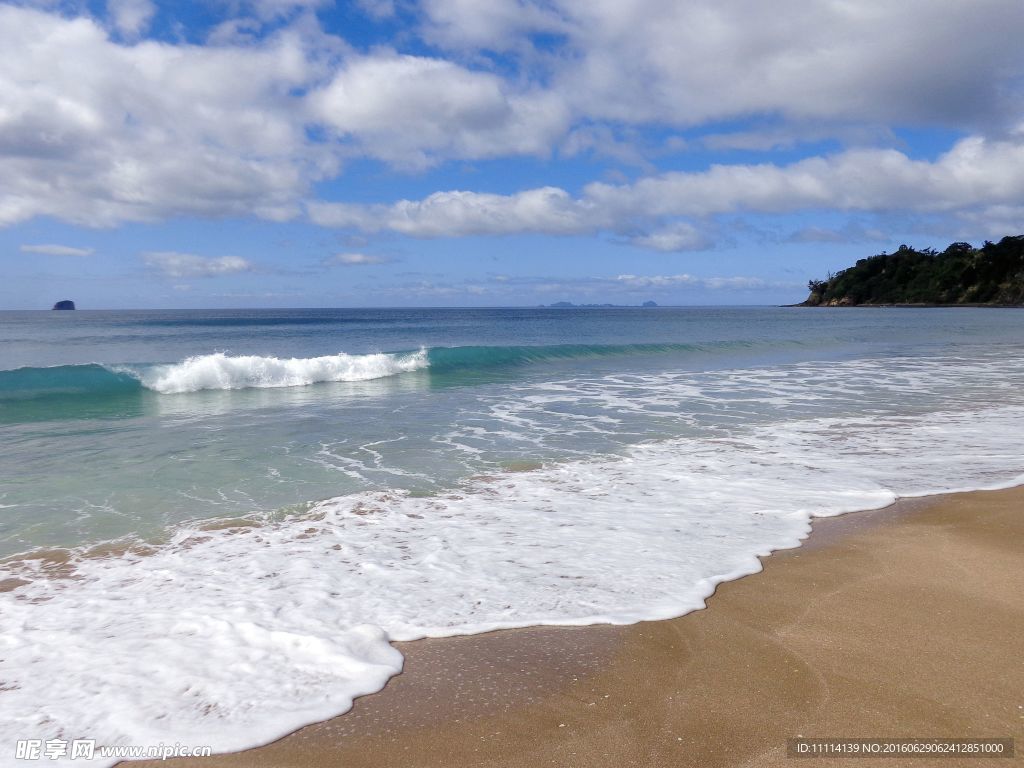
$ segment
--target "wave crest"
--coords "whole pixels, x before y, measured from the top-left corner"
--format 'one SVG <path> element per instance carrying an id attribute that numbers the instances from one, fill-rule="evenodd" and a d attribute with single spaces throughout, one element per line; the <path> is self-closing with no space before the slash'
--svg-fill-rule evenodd
<path id="1" fill-rule="evenodd" d="M 376 379 L 426 368 L 429 364 L 426 350 L 422 349 L 417 352 L 402 354 L 387 354 L 383 353 L 359 355 L 340 354 L 310 358 L 292 358 L 286 359 L 258 356 L 231 356 L 221 353 L 190 357 L 179 363 L 155 366 L 134 374 L 147 389 L 166 394 L 213 390 L 291 387 L 324 382 L 360 381 Z"/>
<path id="2" fill-rule="evenodd" d="M 207 390 L 234 390 L 250 388 L 277 388 L 305 386 L 322 382 L 364 381 L 383 378 L 428 368 L 439 373 L 494 369 L 576 359 L 668 353 L 712 353 L 717 349 L 728 349 L 732 343 L 698 345 L 676 344 L 469 346 L 422 348 L 417 351 L 362 354 L 339 354 L 305 358 L 278 358 L 273 356 L 213 354 L 196 355 L 175 363 L 110 365 L 97 363 L 37 368 L 30 367 L 0 371 L 0 401 L 29 400 L 76 396 L 104 397 L 135 393 L 143 388 L 162 394 L 186 393 Z"/>

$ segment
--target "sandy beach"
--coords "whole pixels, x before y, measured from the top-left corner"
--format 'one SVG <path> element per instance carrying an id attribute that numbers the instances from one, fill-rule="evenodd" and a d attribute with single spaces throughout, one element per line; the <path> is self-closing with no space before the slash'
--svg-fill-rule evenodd
<path id="1" fill-rule="evenodd" d="M 703 610 L 674 620 L 623 627 L 537 628 L 402 644 L 407 668 L 380 693 L 359 700 L 349 714 L 302 730 L 263 748 L 178 764 L 205 766 L 766 766 L 786 764 L 786 739 L 792 737 L 1014 737 L 1019 749 L 1024 731 L 1024 666 L 1020 660 L 1024 629 L 1024 488 L 904 501 L 888 509 L 817 520 L 805 546 L 765 557 L 763 572 L 721 586 Z M 977 764 L 977 760 L 918 758 L 913 765 Z M 850 762 L 810 758 L 797 765 Z"/>

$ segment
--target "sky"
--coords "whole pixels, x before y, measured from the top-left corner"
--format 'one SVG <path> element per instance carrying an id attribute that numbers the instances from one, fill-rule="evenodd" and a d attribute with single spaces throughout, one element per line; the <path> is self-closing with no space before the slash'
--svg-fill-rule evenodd
<path id="1" fill-rule="evenodd" d="M 554 303 L 777 304 L 803 300 L 807 282 L 902 244 L 942 249 L 953 241 L 981 242 L 1024 232 L 1024 6 L 1021 0 L 435 0 L 174 0 L 0 1 L 0 309 L 43 309 L 69 298 L 81 308 L 512 306 Z"/>

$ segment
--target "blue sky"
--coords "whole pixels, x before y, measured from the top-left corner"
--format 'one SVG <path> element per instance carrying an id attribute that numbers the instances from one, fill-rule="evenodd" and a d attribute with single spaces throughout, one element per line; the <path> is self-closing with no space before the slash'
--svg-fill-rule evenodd
<path id="1" fill-rule="evenodd" d="M 554 301 L 685 304 L 773 304 L 802 300 L 807 280 L 904 243 L 937 247 L 961 240 L 977 243 L 1024 230 L 1024 5 L 1018 0 L 778 0 L 363 0 L 53 1 L 0 3 L 0 309 L 46 308 L 59 298 L 73 298 L 82 308 L 167 307 L 535 305 Z"/>

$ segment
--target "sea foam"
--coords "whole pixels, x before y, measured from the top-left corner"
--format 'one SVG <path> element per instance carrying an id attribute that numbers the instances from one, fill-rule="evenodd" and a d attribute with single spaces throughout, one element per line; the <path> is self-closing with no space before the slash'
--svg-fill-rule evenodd
<path id="1" fill-rule="evenodd" d="M 321 502 L 307 515 L 226 530 L 181 529 L 153 554 L 74 559 L 71 578 L 54 578 L 36 559 L 7 564 L 7 575 L 29 582 L 0 596 L 0 741 L 11 745 L 18 738 L 94 738 L 105 744 L 175 743 L 234 750 L 270 741 L 306 723 L 346 711 L 355 696 L 377 690 L 401 667 L 401 657 L 387 641 L 481 632 L 506 627 L 546 624 L 624 623 L 672 617 L 700 608 L 718 583 L 760 570 L 758 556 L 798 544 L 809 531 L 811 517 L 884 506 L 898 497 L 961 488 L 994 487 L 1020 483 L 1018 450 L 1024 407 L 1010 405 L 922 414 L 879 414 L 776 421 L 713 438 L 681 438 L 632 446 L 617 457 L 556 463 L 533 471 L 476 477 L 442 496 L 422 497 L 396 491 L 365 492 Z"/>
<path id="2" fill-rule="evenodd" d="M 436 347 L 402 352 L 355 354 L 342 353 L 306 358 L 227 354 L 223 352 L 192 356 L 176 363 L 137 363 L 107 364 L 95 363 L 0 370 L 0 402 L 55 397 L 66 400 L 81 395 L 120 395 L 144 388 L 163 394 L 174 394 L 210 390 L 297 387 L 326 382 L 361 381 L 385 378 L 428 368 L 441 372 L 488 369 L 562 360 L 697 351 L 697 346 L 684 344 L 637 344 L 621 345 L 562 344 L 558 345 Z"/>
<path id="3" fill-rule="evenodd" d="M 153 366 L 141 369 L 122 369 L 136 376 L 146 388 L 165 394 L 191 392 L 203 390 L 224 390 L 250 388 L 269 388 L 303 386 L 323 382 L 362 381 L 381 378 L 426 368 L 429 364 L 426 350 L 403 354 L 388 354 L 384 353 L 357 355 L 341 354 L 308 358 L 281 358 L 258 356 L 235 356 L 219 353 L 190 357 L 179 363 Z"/>

